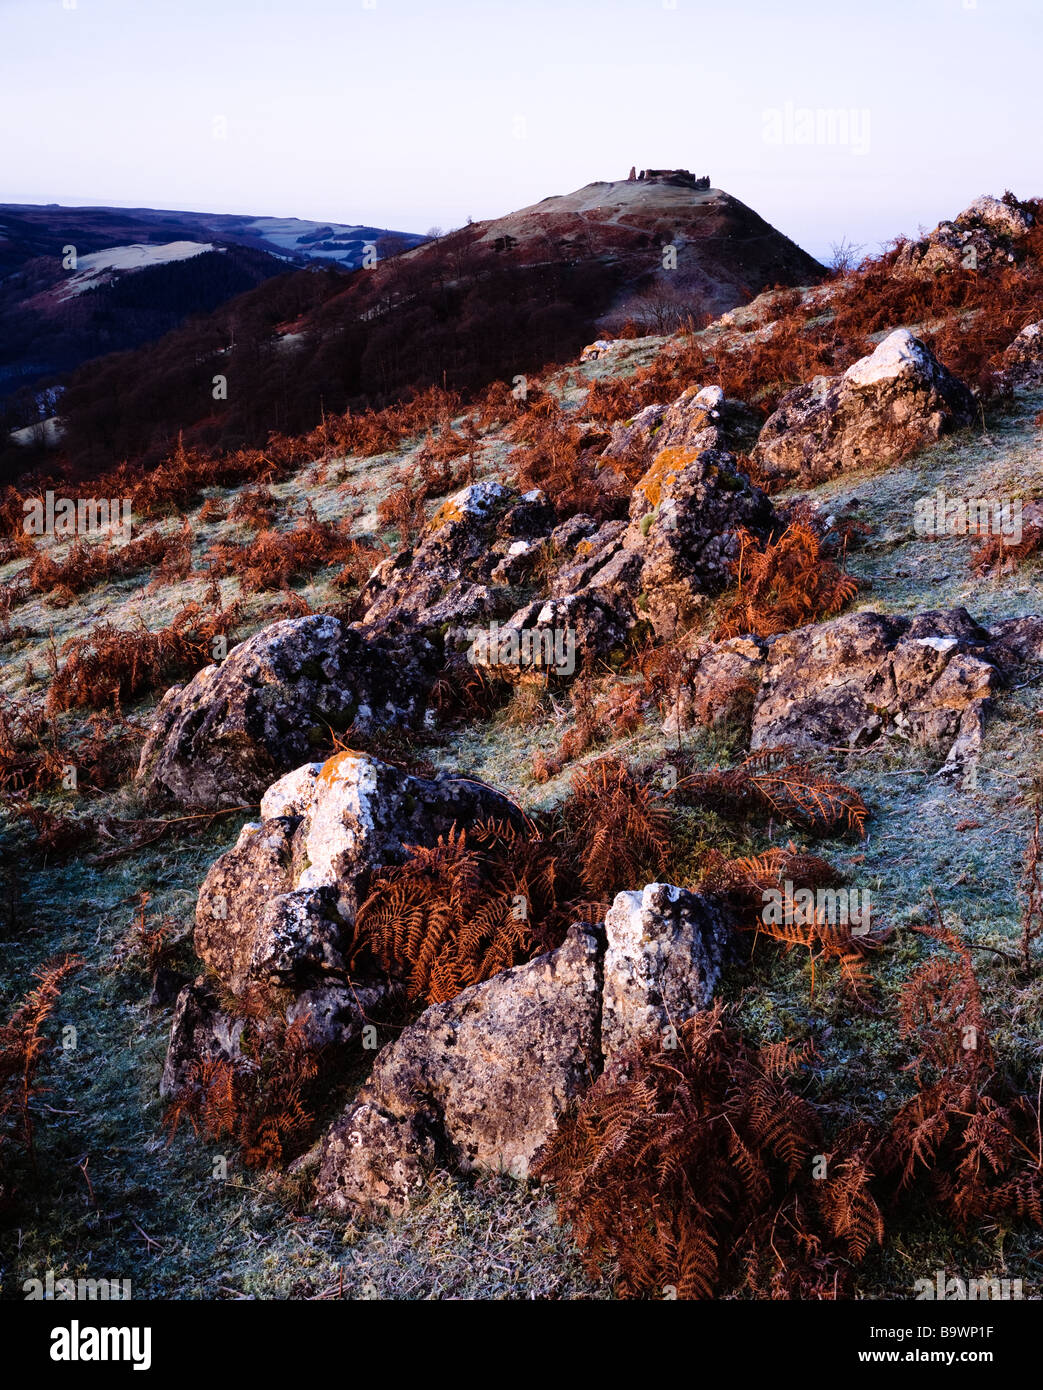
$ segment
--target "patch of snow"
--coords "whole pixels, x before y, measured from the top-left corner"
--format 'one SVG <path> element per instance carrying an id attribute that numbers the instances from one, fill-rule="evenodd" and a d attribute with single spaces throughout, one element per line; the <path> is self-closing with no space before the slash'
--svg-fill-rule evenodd
<path id="1" fill-rule="evenodd" d="M 78 257 L 77 269 L 61 287 L 60 298 L 65 299 L 80 294 L 105 282 L 115 274 L 130 273 L 153 266 L 190 259 L 215 249 L 214 244 L 189 241 L 176 241 L 162 244 L 133 244 L 108 248 Z"/>

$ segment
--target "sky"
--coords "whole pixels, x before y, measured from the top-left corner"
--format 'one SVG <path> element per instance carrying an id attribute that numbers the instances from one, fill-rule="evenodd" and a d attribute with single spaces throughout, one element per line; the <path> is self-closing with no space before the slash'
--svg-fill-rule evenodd
<path id="1" fill-rule="evenodd" d="M 952 217 L 981 193 L 1043 195 L 1040 76 L 1043 65 L 1043 0 L 357 0 L 0 0 L 0 202 L 96 204 L 304 217 L 422 232 L 495 216 L 597 180 L 625 178 L 630 167 L 685 167 L 742 200 L 811 252 L 824 257 L 844 239 L 874 253 L 887 239 Z"/>

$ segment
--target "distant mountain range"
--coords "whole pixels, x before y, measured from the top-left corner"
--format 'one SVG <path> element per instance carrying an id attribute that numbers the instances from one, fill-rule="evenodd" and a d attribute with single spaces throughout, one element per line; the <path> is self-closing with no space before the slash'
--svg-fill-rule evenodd
<path id="1" fill-rule="evenodd" d="M 419 235 L 368 226 L 318 222 L 307 219 L 184 211 L 98 207 L 67 207 L 57 204 L 40 205 L 0 204 L 0 279 L 35 258 L 61 256 L 64 245 L 73 243 L 82 254 L 122 245 L 190 241 L 242 245 L 267 252 L 299 266 L 311 261 L 333 262 L 350 271 L 361 264 L 364 246 L 392 237 L 404 246 L 414 246 L 426 239 Z"/>
<path id="2" fill-rule="evenodd" d="M 28 423 L 36 407 L 31 393 L 34 387 L 95 357 L 148 343 L 181 324 L 188 315 L 209 312 L 225 301 L 291 268 L 315 265 L 350 271 L 361 265 L 368 244 L 384 255 L 419 244 L 423 237 L 371 227 L 290 219 L 143 209 L 81 208 L 0 204 L 0 401 L 8 401 L 5 423 Z M 24 395 L 12 414 L 10 401 L 20 390 Z"/>

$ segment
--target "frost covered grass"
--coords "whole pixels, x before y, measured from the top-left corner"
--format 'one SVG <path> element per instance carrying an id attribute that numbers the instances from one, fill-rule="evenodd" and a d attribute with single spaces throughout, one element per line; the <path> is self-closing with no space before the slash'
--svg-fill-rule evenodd
<path id="1" fill-rule="evenodd" d="M 186 824 L 162 841 L 96 865 L 85 855 L 32 862 L 10 854 L 0 882 L 0 1008 L 9 1010 L 39 963 L 70 950 L 86 959 L 62 1000 L 59 1023 L 76 1028 L 77 1047 L 59 1054 L 39 1114 L 40 1182 L 0 1240 L 3 1297 L 18 1297 L 23 1280 L 45 1275 L 131 1278 L 138 1298 L 590 1298 L 609 1292 L 588 1279 L 544 1192 L 508 1178 L 461 1179 L 439 1173 L 409 1215 L 381 1228 L 348 1226 L 317 1213 L 308 1205 L 308 1173 L 261 1177 L 230 1162 L 227 1181 L 215 1181 L 213 1145 L 184 1128 L 168 1143 L 157 1088 L 170 1025 L 171 1005 L 149 1006 L 147 978 L 113 967 L 144 892 L 150 916 L 171 919 L 177 962 L 193 972 L 190 936 L 196 892 L 211 862 L 234 842 L 244 813 Z M 1034 1094 L 1043 1061 L 1043 982 L 1016 973 L 1021 861 L 1031 826 L 1030 795 L 1043 774 L 1040 688 L 1030 673 L 1021 688 L 1001 694 L 991 715 L 974 785 L 941 779 L 937 759 L 908 744 L 825 758 L 829 770 L 860 792 L 872 811 L 866 839 L 817 840 L 812 847 L 873 894 L 874 922 L 894 932 L 871 966 L 877 991 L 871 1008 L 857 1008 L 834 973 L 812 975 L 806 953 L 745 936 L 725 974 L 721 993 L 752 1040 L 814 1041 L 813 1095 L 839 1126 L 860 1114 L 887 1118 L 911 1090 L 893 1008 L 899 989 L 926 950 L 911 928 L 941 909 L 948 924 L 972 942 L 996 1051 L 1024 1088 Z M 914 500 L 940 486 L 953 495 L 1042 495 L 1037 392 L 989 418 L 987 432 L 967 431 L 884 473 L 848 474 L 811 494 L 828 511 L 858 497 L 856 516 L 873 528 L 847 565 L 863 586 L 855 606 L 905 613 L 962 603 L 979 622 L 1043 609 L 1037 562 L 995 579 L 978 580 L 968 567 L 973 540 L 927 541 L 912 530 Z M 547 810 L 563 797 L 577 766 L 610 753 L 641 769 L 661 763 L 671 746 L 653 709 L 634 732 L 601 742 L 544 784 L 532 777 L 533 757 L 559 742 L 569 711 L 548 692 L 513 713 L 451 729 L 421 746 L 430 760 L 499 787 L 528 810 Z M 106 583 L 61 605 L 37 595 L 12 611 L 11 623 L 30 630 L 4 643 L 0 693 L 14 701 L 41 696 L 49 651 L 96 622 L 167 627 L 185 602 L 204 598 L 208 580 L 198 575 L 148 592 L 146 576 Z M 943 1267 L 1037 1280 L 1031 1238 L 996 1228 L 964 1242 L 924 1211 L 861 1270 L 859 1292 L 867 1298 L 909 1298 L 914 1280 Z M 416 449 L 374 458 L 332 460 L 272 486 L 279 528 L 291 525 L 293 503 L 306 494 L 321 521 L 335 521 L 361 504 L 352 534 L 394 545 L 395 532 L 380 530 L 377 511 Z M 678 822 L 672 874 L 692 882 L 708 846 L 743 854 L 802 837 L 784 824 L 734 827 L 688 812 Z M 242 637 L 269 620 L 282 595 L 241 595 L 235 579 L 222 579 L 221 601 L 243 603 Z M 219 537 L 243 540 L 249 532 L 225 519 L 206 520 L 200 505 L 190 513 L 195 562 Z M 135 790 L 125 787 L 88 794 L 91 815 L 130 818 L 145 813 Z M 292 586 L 312 610 L 337 600 L 330 570 Z M 657 340 L 637 340 L 599 370 L 634 369 L 655 357 Z M 479 476 L 506 476 L 508 448 L 495 433 L 484 441 Z M 600 367 L 596 362 L 561 375 L 565 403 L 576 403 Z M 708 735 L 691 735 L 685 747 L 706 768 L 730 751 Z M 48 804 L 66 811 L 85 803 L 55 792 Z M 26 560 L 0 568 L 0 583 L 14 579 Z M 241 490 L 210 494 L 225 509 Z"/>

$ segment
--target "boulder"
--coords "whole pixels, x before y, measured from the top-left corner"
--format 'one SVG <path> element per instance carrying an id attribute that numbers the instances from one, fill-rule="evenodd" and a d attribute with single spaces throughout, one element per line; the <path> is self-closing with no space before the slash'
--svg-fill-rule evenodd
<path id="1" fill-rule="evenodd" d="M 1002 355 L 1000 367 L 1002 378 L 1013 386 L 1032 388 L 1043 386 L 1043 320 L 1026 324 Z"/>
<path id="2" fill-rule="evenodd" d="M 709 726 L 720 723 L 734 723 L 748 730 L 752 717 L 753 706 L 766 663 L 767 643 L 758 636 L 745 635 L 713 643 L 697 636 L 682 651 L 669 693 L 663 728 L 668 737 L 695 726 Z"/>
<path id="3" fill-rule="evenodd" d="M 638 1039 L 664 1034 L 711 1003 L 730 931 L 721 911 L 705 897 L 667 884 L 653 883 L 638 891 L 619 893 L 605 919 L 606 941 L 600 1041 L 604 1064 L 610 1065 Z"/>
<path id="4" fill-rule="evenodd" d="M 319 1201 L 337 1212 L 403 1212 L 435 1163 L 526 1176 L 533 1156 L 551 1136 L 567 1103 L 589 1087 L 605 1067 L 622 1065 L 621 1056 L 636 1040 L 660 1034 L 669 1048 L 671 1029 L 711 1002 L 728 933 L 722 913 L 704 898 L 669 885 L 651 884 L 641 891 L 617 896 L 603 930 L 583 923 L 572 926 L 562 947 L 469 988 L 449 1002 L 433 1006 L 379 1054 L 371 1077 L 323 1140 L 317 1190 Z"/>
<path id="5" fill-rule="evenodd" d="M 1028 667 L 1043 665 L 1043 617 L 1036 615 L 1027 615 L 999 621 L 988 629 L 989 640 L 986 651 L 988 659 L 997 666 L 1004 680 L 1008 682 L 1016 678 Z"/>
<path id="6" fill-rule="evenodd" d="M 201 887 L 196 907 L 195 950 L 219 983 L 235 998 L 249 997 L 261 1013 L 283 1013 L 289 1023 L 303 1018 L 305 1042 L 334 1052 L 357 1042 L 365 1026 L 380 1018 L 403 992 L 372 965 L 352 967 L 346 957 L 358 906 L 378 868 L 404 860 L 409 845 L 433 845 L 455 825 L 469 826 L 480 820 L 516 818 L 514 803 L 481 785 L 462 778 L 420 779 L 360 754 L 342 753 L 324 763 L 305 764 L 275 783 L 261 800 L 262 821 L 244 825 L 235 846 L 214 862 Z M 194 1060 L 205 1060 L 242 1026 L 220 1011 L 213 988 L 202 980 L 181 995 L 176 1011 L 164 1083 L 166 1095 Z"/>
<path id="7" fill-rule="evenodd" d="M 960 608 L 908 618 L 862 611 L 784 634 L 768 641 L 767 663 L 754 707 L 750 747 L 754 750 L 772 747 L 863 746 L 885 737 L 903 739 L 947 751 L 960 738 L 959 756 L 967 756 L 980 741 L 984 714 L 1000 683 L 1000 673 L 987 658 L 988 635 Z"/>
<path id="8" fill-rule="evenodd" d="M 487 818 L 512 819 L 518 814 L 510 801 L 475 782 L 446 776 L 431 780 L 412 777 L 376 759 L 349 752 L 297 769 L 270 787 L 262 801 L 262 822 L 245 825 L 236 845 L 213 864 L 200 890 L 196 912 L 195 944 L 198 955 L 235 996 L 253 988 L 297 997 L 307 989 L 343 983 L 347 974 L 343 950 L 351 936 L 356 910 L 376 869 L 404 860 L 407 845 L 433 845 L 455 825 L 468 826 Z"/>
<path id="9" fill-rule="evenodd" d="M 757 440 L 758 420 L 754 412 L 742 402 L 726 398 L 721 388 L 714 385 L 701 388 L 691 387 L 672 403 L 651 405 L 643 409 L 628 421 L 613 424 L 609 441 L 601 456 L 606 459 L 634 457 L 637 453 L 651 460 L 665 449 L 681 448 L 698 452 L 707 449 L 747 452 Z"/>
<path id="10" fill-rule="evenodd" d="M 974 271 L 1010 265 L 1020 259 L 1020 244 L 1034 224 L 1032 215 L 1015 202 L 986 195 L 978 198 L 952 221 L 943 221 L 928 236 L 907 242 L 900 248 L 894 264 L 895 273 L 929 276 L 960 269 Z"/>
<path id="11" fill-rule="evenodd" d="M 331 746 L 331 732 L 354 728 L 364 732 L 388 725 L 412 725 L 422 718 L 433 674 L 433 653 L 423 641 L 371 641 L 333 616 L 313 615 L 274 623 L 232 649 L 226 659 L 197 673 L 187 685 L 170 688 L 157 708 L 140 758 L 137 781 L 156 796 L 172 799 L 185 809 L 213 809 L 229 805 L 253 804 L 273 779 Z"/>
<path id="12" fill-rule="evenodd" d="M 976 410 L 970 390 L 950 374 L 925 345 L 903 328 L 886 337 L 872 353 L 858 361 L 839 377 L 818 377 L 786 394 L 765 424 L 753 453 L 754 461 L 764 477 L 812 485 L 849 470 L 881 466 L 898 460 L 935 441 L 944 433 L 971 424 Z"/>
<path id="13" fill-rule="evenodd" d="M 592 586 L 579 592 L 552 599 L 535 601 L 520 609 L 503 624 L 493 623 L 488 628 L 473 630 L 467 660 L 498 678 L 515 683 L 535 680 L 544 683 L 549 676 L 567 680 L 583 668 L 619 662 L 625 652 L 630 621 Z"/>
<path id="14" fill-rule="evenodd" d="M 451 1001 L 431 1007 L 379 1055 L 370 1079 L 324 1139 L 317 1189 L 318 1200 L 338 1212 L 402 1211 L 435 1162 L 527 1176 L 530 1160 L 554 1130 L 566 1103 L 586 1088 L 599 1072 L 599 943 L 592 929 L 575 925 L 559 949 L 467 989 Z"/>
<path id="15" fill-rule="evenodd" d="M 713 449 L 693 450 L 677 446 L 661 451 L 632 492 L 628 521 L 610 521 L 578 542 L 550 580 L 551 597 L 582 612 L 592 599 L 597 608 L 588 608 L 588 630 L 578 643 L 583 658 L 605 659 L 638 624 L 647 624 L 664 640 L 695 620 L 711 596 L 732 583 L 731 564 L 738 554 L 740 528 L 763 538 L 778 524 L 771 502 L 737 467 L 733 453 Z M 508 627 L 531 627 L 543 609 L 538 603 L 512 614 Z"/>
<path id="16" fill-rule="evenodd" d="M 512 587 L 526 579 L 538 554 L 538 542 L 548 536 L 555 523 L 554 509 L 539 489 L 523 495 L 490 479 L 467 487 L 447 499 L 424 528 L 415 547 L 388 558 L 373 572 L 362 595 L 365 611 L 360 626 L 370 636 L 421 630 L 433 637 L 446 630 L 508 615 L 517 605 L 517 594 Z M 516 557 L 530 555 L 528 565 Z"/>
<path id="17" fill-rule="evenodd" d="M 167 1099 L 185 1088 L 199 1064 L 220 1059 L 235 1060 L 241 1056 L 240 1043 L 246 1020 L 234 1017 L 222 1009 L 215 990 L 204 976 L 181 991 L 174 1010 L 169 1043 L 160 1084 L 160 1096 Z"/>
<path id="18" fill-rule="evenodd" d="M 639 591 L 635 597 L 635 615 L 650 622 L 659 638 L 667 640 L 699 615 L 709 597 L 733 583 L 732 563 L 739 556 L 739 530 L 747 530 L 763 540 L 777 521 L 770 499 L 737 469 L 732 453 L 710 449 L 696 453 L 682 447 L 664 450 L 634 489 L 630 506 L 630 525 L 623 539 L 624 549 L 641 556 Z M 598 574 L 589 580 L 590 588 L 599 584 Z"/>

